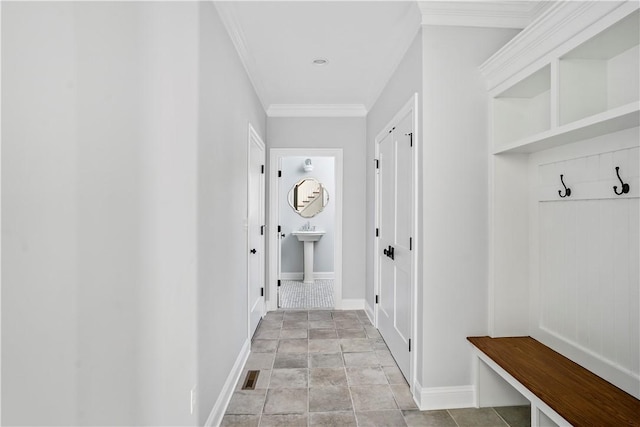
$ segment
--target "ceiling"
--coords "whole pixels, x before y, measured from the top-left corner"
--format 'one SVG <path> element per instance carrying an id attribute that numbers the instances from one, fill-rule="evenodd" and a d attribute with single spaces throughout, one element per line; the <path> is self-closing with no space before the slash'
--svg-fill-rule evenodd
<path id="1" fill-rule="evenodd" d="M 331 115 L 364 116 L 375 101 L 411 43 L 421 25 L 466 25 L 522 28 L 541 12 L 541 1 L 466 2 L 364 1 L 222 1 L 215 4 L 265 109 L 270 116 L 318 116 Z M 319 58 L 329 60 L 325 65 L 314 65 L 313 60 Z"/>

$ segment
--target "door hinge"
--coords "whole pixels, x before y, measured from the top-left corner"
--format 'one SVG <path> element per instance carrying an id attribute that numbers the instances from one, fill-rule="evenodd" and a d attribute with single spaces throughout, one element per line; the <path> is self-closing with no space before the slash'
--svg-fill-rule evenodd
<path id="1" fill-rule="evenodd" d="M 281 225 L 278 225 L 277 230 L 279 233 L 280 233 L 282 229 Z"/>
<path id="2" fill-rule="evenodd" d="M 375 236 L 378 237 L 379 237 L 379 228 L 376 228 L 375 232 Z"/>
<path id="3" fill-rule="evenodd" d="M 279 278 L 277 281 L 277 286 L 280 287 L 281 285 L 281 281 Z"/>
<path id="4" fill-rule="evenodd" d="M 260 228 L 260 235 L 264 235 L 264 233 L 265 225 L 261 225 Z"/>
<path id="5" fill-rule="evenodd" d="M 410 136 L 410 145 L 412 148 L 413 144 L 413 133 L 411 132 L 407 133 L 404 135 Z"/>
<path id="6" fill-rule="evenodd" d="M 379 169 L 379 161 L 378 159 L 374 159 L 375 164 L 375 168 L 378 169 Z"/>
<path id="7" fill-rule="evenodd" d="M 410 237 L 409 242 L 409 249 L 411 252 L 412 248 L 412 237 Z"/>
<path id="8" fill-rule="evenodd" d="M 264 173 L 265 166 L 263 165 L 261 165 L 261 174 L 265 174 Z"/>
<path id="9" fill-rule="evenodd" d="M 411 339 L 408 340 L 409 348 L 409 352 L 411 352 Z"/>
<path id="10" fill-rule="evenodd" d="M 282 177 L 282 172 L 280 169 L 278 172 L 278 176 L 279 178 Z"/>
<path id="11" fill-rule="evenodd" d="M 264 295 L 264 287 L 261 287 L 261 297 L 265 296 Z"/>
<path id="12" fill-rule="evenodd" d="M 375 304 L 378 304 L 379 302 L 379 296 L 377 295 L 375 295 Z"/>

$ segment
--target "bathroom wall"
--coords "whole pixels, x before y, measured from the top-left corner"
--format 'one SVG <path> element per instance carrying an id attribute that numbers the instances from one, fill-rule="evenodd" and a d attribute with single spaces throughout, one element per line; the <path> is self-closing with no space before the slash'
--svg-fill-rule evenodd
<path id="1" fill-rule="evenodd" d="M 303 244 L 291 232 L 300 229 L 308 220 L 311 225 L 326 232 L 325 236 L 315 243 L 314 254 L 314 272 L 333 274 L 335 202 L 335 188 L 334 157 L 303 157 L 293 156 L 283 158 L 281 166 L 282 175 L 279 192 L 279 211 L 280 217 L 278 222 L 282 227 L 282 232 L 286 235 L 281 240 L 281 271 L 284 279 L 288 279 L 287 273 L 303 273 Z M 327 205 L 322 212 L 311 218 L 304 218 L 294 211 L 288 201 L 288 193 L 297 182 L 304 178 L 315 178 L 324 186 L 330 198 Z M 313 171 L 305 172 L 302 166 L 306 158 L 311 158 L 314 167 Z"/>
<path id="2" fill-rule="evenodd" d="M 366 157 L 365 134 L 365 117 L 268 117 L 267 122 L 267 149 L 278 148 L 342 148 L 344 175 L 343 184 L 343 211 L 342 224 L 343 278 L 342 299 L 364 299 L 365 247 L 365 225 L 366 211 L 365 206 L 366 176 L 365 171 Z"/>

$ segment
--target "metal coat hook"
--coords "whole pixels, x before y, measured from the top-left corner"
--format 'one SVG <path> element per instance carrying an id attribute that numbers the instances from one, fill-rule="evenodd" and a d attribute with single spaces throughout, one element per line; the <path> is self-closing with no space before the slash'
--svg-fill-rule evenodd
<path id="1" fill-rule="evenodd" d="M 620 195 L 624 194 L 629 193 L 630 187 L 628 183 L 624 183 L 621 178 L 619 172 L 619 167 L 615 167 L 616 173 L 617 176 L 620 181 L 621 185 L 621 192 L 617 191 L 618 186 L 613 186 L 614 192 L 616 195 Z"/>
<path id="2" fill-rule="evenodd" d="M 558 193 L 561 198 L 569 197 L 571 194 L 571 189 L 566 187 L 566 186 L 563 180 L 563 174 L 561 174 L 560 177 L 560 179 L 565 191 L 565 195 L 562 195 L 562 190 L 558 190 Z"/>

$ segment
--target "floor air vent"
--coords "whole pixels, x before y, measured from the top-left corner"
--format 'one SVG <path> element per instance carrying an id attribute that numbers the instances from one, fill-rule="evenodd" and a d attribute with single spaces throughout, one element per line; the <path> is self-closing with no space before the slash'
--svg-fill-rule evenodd
<path id="1" fill-rule="evenodd" d="M 242 388 L 242 390 L 254 390 L 256 385 L 260 370 L 249 370 L 245 378 Z"/>

